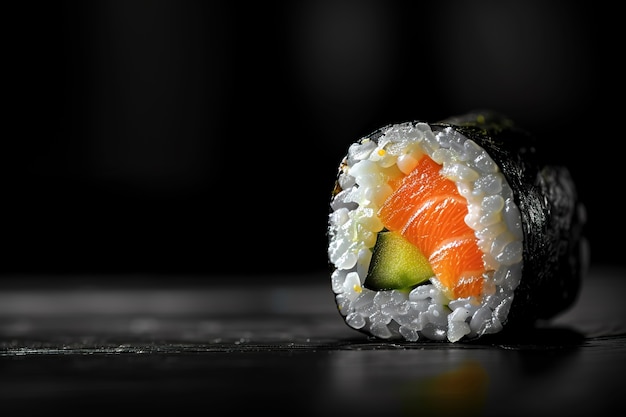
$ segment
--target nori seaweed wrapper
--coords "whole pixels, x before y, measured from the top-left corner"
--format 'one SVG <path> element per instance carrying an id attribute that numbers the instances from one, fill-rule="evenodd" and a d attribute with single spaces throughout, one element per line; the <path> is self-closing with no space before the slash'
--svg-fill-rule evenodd
<path id="1" fill-rule="evenodd" d="M 586 221 L 584 206 L 580 200 L 572 177 L 567 167 L 550 163 L 549 155 L 541 150 L 537 137 L 517 126 L 503 115 L 487 111 L 470 113 L 429 124 L 434 131 L 450 127 L 472 140 L 484 149 L 498 165 L 513 191 L 515 200 L 520 212 L 524 236 L 522 280 L 516 290 L 505 328 L 531 324 L 540 319 L 549 319 L 570 307 L 577 298 L 582 279 L 588 266 L 587 242 L 582 233 Z"/>

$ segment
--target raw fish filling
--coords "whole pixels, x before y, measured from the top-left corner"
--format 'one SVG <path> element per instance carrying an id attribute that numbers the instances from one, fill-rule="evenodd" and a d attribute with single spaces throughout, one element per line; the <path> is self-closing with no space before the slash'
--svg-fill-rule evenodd
<path id="1" fill-rule="evenodd" d="M 441 166 L 426 156 L 422 156 L 414 170 L 399 181 L 399 186 L 387 199 L 379 210 L 378 215 L 387 229 L 400 232 L 407 240 L 419 248 L 421 252 L 427 256 L 434 275 L 446 290 L 450 298 L 455 298 L 482 295 L 485 269 L 482 254 L 473 231 L 464 221 L 468 213 L 467 202 L 459 193 L 454 182 L 440 175 Z"/>

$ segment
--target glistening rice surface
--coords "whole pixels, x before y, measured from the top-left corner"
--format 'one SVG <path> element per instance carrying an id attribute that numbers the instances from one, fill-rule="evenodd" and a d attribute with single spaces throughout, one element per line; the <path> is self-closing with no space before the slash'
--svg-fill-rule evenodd
<path id="1" fill-rule="evenodd" d="M 427 123 L 408 123 L 387 126 L 380 136 L 367 137 L 351 145 L 340 167 L 335 193 L 332 198 L 328 232 L 329 236 L 328 256 L 335 269 L 331 276 L 332 287 L 339 310 L 349 326 L 383 339 L 402 338 L 408 341 L 424 339 L 456 341 L 476 338 L 485 334 L 496 333 L 502 329 L 522 274 L 523 234 L 519 211 L 514 200 L 513 192 L 497 165 L 485 151 L 473 141 L 449 127 L 433 130 Z M 410 173 L 421 157 L 429 157 L 442 166 L 441 174 L 455 183 L 459 192 L 467 201 L 468 213 L 464 221 L 474 230 L 478 244 L 482 251 L 485 267 L 483 291 L 479 297 L 454 298 L 435 276 L 408 292 L 394 289 L 375 291 L 364 286 L 378 233 L 385 227 L 378 216 L 378 210 L 393 191 L 386 173 L 395 166 L 404 175 Z"/>

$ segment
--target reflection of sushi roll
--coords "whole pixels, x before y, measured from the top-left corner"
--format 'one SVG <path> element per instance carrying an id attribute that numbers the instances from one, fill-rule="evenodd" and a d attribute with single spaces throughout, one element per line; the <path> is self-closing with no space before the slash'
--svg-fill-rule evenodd
<path id="1" fill-rule="evenodd" d="M 328 257 L 332 268 L 331 282 L 339 311 L 349 326 L 376 337 L 387 339 L 460 341 L 500 332 L 504 326 L 526 325 L 552 317 L 570 306 L 577 295 L 581 277 L 587 266 L 586 242 L 582 235 L 585 208 L 578 200 L 574 184 L 567 168 L 546 163 L 532 136 L 517 127 L 508 119 L 494 113 L 476 112 L 436 123 L 410 122 L 386 126 L 352 144 L 341 164 L 330 204 Z"/>

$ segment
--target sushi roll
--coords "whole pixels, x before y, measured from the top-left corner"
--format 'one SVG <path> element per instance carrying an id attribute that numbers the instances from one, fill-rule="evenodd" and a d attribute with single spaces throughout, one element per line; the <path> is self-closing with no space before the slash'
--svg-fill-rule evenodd
<path id="1" fill-rule="evenodd" d="M 351 144 L 340 164 L 330 200 L 327 234 L 331 284 L 338 310 L 348 326 L 375 338 L 410 341 L 471 341 L 487 335 L 531 325 L 542 319 L 549 319 L 569 308 L 575 300 L 589 260 L 587 241 L 584 236 L 585 212 L 568 167 L 550 163 L 535 137 L 499 113 L 480 111 L 449 118 L 435 123 L 416 121 L 387 125 Z"/>

